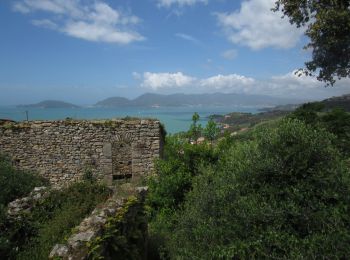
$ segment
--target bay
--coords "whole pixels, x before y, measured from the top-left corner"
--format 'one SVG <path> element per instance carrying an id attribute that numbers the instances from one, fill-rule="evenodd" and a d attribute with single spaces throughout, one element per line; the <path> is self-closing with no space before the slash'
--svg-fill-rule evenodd
<path id="1" fill-rule="evenodd" d="M 71 108 L 28 108 L 8 106 L 6 107 L 0 107 L 0 119 L 11 119 L 17 121 L 22 121 L 26 120 L 26 112 L 27 110 L 29 120 L 60 120 L 68 118 L 77 119 L 107 119 L 128 117 L 149 118 L 154 118 L 160 120 L 165 125 L 167 133 L 174 133 L 188 130 L 192 120 L 193 113 L 197 112 L 200 116 L 200 122 L 203 126 L 207 123 L 209 115 L 218 114 L 223 115 L 232 112 L 244 112 L 257 113 L 260 107 L 220 106 L 202 106 L 170 107 L 134 107 L 112 108 L 91 107 Z"/>

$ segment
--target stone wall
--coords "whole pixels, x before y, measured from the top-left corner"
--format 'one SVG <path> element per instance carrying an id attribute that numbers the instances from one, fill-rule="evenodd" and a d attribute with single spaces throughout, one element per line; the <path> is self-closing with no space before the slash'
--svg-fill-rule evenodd
<path id="1" fill-rule="evenodd" d="M 85 121 L 70 120 L 58 121 L 34 121 L 23 123 L 6 123 L 0 126 L 0 153 L 10 156 L 15 165 L 20 168 L 32 170 L 49 179 L 54 186 L 62 186 L 74 181 L 81 179 L 86 171 L 90 171 L 99 179 L 111 183 L 113 179 L 130 178 L 137 178 L 151 172 L 154 167 L 154 159 L 159 157 L 162 151 L 163 136 L 160 122 L 156 120 L 119 120 Z"/>

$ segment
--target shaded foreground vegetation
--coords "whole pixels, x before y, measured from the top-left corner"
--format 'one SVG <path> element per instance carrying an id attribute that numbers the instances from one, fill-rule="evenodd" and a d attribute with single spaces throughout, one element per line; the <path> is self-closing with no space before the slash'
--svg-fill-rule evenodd
<path id="1" fill-rule="evenodd" d="M 350 253 L 350 173 L 349 169 L 350 115 L 341 109 L 323 112 L 317 104 L 306 104 L 281 120 L 260 124 L 239 135 L 225 137 L 215 141 L 215 146 L 208 143 L 190 145 L 186 135 L 176 135 L 167 137 L 164 159 L 157 162 L 157 174 L 149 180 L 150 192 L 148 198 L 150 225 L 150 257 L 167 259 L 272 258 L 294 259 L 299 258 L 346 258 Z"/>
<path id="2" fill-rule="evenodd" d="M 0 169 L 1 195 L 0 244 L 0 259 L 47 259 L 51 249 L 57 243 L 63 242 L 71 233 L 73 228 L 100 203 L 106 200 L 110 194 L 110 190 L 106 187 L 102 185 L 94 183 L 93 180 L 86 180 L 80 183 L 73 184 L 68 188 L 60 190 L 54 190 L 44 199 L 37 204 L 31 212 L 24 213 L 19 220 L 12 220 L 5 217 L 5 208 L 7 204 L 17 198 L 25 196 L 36 186 L 41 186 L 48 183 L 41 178 L 31 173 L 21 172 L 14 169 L 7 160 L 1 158 Z"/>

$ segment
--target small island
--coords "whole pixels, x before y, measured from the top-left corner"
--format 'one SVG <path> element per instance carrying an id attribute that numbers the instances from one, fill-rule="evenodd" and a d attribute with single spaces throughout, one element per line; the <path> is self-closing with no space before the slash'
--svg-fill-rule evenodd
<path id="1" fill-rule="evenodd" d="M 25 108 L 41 108 L 45 109 L 50 108 L 79 108 L 79 106 L 66 102 L 62 101 L 52 100 L 47 100 L 34 104 L 20 105 L 16 107 Z"/>

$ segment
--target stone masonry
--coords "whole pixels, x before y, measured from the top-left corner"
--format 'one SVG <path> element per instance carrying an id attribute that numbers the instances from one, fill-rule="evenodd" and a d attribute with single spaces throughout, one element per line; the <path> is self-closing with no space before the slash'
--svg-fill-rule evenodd
<path id="1" fill-rule="evenodd" d="M 161 155 L 163 139 L 160 121 L 150 119 L 146 120 L 137 119 L 125 120 L 114 119 L 112 120 L 86 121 L 71 120 L 55 121 L 33 121 L 22 123 L 6 123 L 0 126 L 0 153 L 10 156 L 15 166 L 24 169 L 32 170 L 47 178 L 55 186 L 64 186 L 81 178 L 88 171 L 100 180 L 103 180 L 110 184 L 114 180 L 126 178 L 136 178 L 150 173 L 154 168 L 154 160 Z"/>

